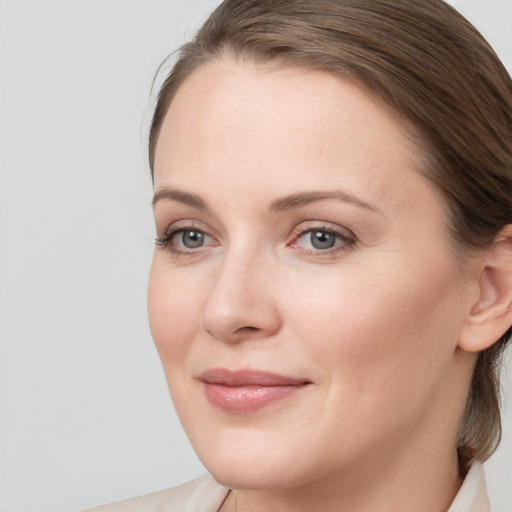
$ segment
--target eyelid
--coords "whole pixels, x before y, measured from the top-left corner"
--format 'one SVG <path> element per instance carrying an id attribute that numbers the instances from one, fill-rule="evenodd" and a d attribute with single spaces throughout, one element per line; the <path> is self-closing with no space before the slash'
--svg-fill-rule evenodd
<path id="1" fill-rule="evenodd" d="M 160 230 L 156 230 L 160 232 L 159 236 L 163 236 L 172 230 L 178 230 L 176 229 L 184 230 L 189 228 L 194 229 L 205 232 L 209 231 L 208 227 L 201 222 L 195 219 L 181 218 L 183 219 L 177 219 L 167 223 L 164 229 Z"/>
<path id="2" fill-rule="evenodd" d="M 218 245 L 217 237 L 213 234 L 211 230 L 202 223 L 196 220 L 186 219 L 181 219 L 171 223 L 161 234 L 157 235 L 155 242 L 156 246 L 167 250 L 172 255 L 177 257 L 182 256 L 198 255 L 204 252 L 204 250 L 210 247 Z M 187 231 L 195 231 L 200 232 L 215 242 L 194 249 L 182 247 L 179 248 L 171 243 L 179 233 L 183 233 Z"/>
<path id="3" fill-rule="evenodd" d="M 349 229 L 347 227 L 325 221 L 308 220 L 300 223 L 293 229 L 293 234 L 297 237 L 304 235 L 305 233 L 317 230 L 319 231 L 324 230 L 338 235 L 345 239 L 350 239 L 356 241 L 357 239 L 356 235 Z"/>
<path id="4" fill-rule="evenodd" d="M 340 252 L 344 252 L 352 248 L 357 242 L 357 238 L 353 232 L 347 228 L 339 225 L 332 224 L 327 222 L 313 221 L 307 221 L 295 227 L 293 231 L 294 235 L 292 241 L 287 245 L 307 256 L 324 257 L 332 257 L 336 255 Z M 297 243 L 300 238 L 307 234 L 316 231 L 324 231 L 330 233 L 339 238 L 341 242 L 336 244 L 332 247 L 327 249 L 307 249 L 302 247 Z"/>

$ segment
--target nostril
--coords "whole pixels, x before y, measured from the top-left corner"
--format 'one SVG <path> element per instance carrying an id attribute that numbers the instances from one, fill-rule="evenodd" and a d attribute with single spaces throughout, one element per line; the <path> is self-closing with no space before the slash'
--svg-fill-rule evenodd
<path id="1" fill-rule="evenodd" d="M 245 332 L 249 333 L 250 332 L 254 332 L 260 330 L 256 327 L 251 326 L 247 326 L 238 329 L 238 332 Z"/>
<path id="2" fill-rule="evenodd" d="M 201 330 L 213 338 L 228 342 L 241 342 L 245 340 L 253 341 L 270 337 L 280 330 L 281 318 L 277 308 L 265 301 L 247 295 L 242 289 L 236 298 L 221 289 L 218 295 L 212 295 L 201 314 L 199 320 Z"/>
<path id="3" fill-rule="evenodd" d="M 254 326 L 244 326 L 235 330 L 233 333 L 234 338 L 238 340 L 243 339 L 254 339 L 264 335 L 265 330 Z"/>

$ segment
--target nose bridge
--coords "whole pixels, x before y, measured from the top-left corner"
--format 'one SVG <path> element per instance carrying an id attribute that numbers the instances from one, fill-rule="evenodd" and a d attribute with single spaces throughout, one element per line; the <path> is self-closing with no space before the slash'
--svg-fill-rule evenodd
<path id="1" fill-rule="evenodd" d="M 279 329 L 280 321 L 276 299 L 274 295 L 269 270 L 271 263 L 265 255 L 252 244 L 241 243 L 226 250 L 225 254 L 218 266 L 217 272 L 212 284 L 202 312 L 201 323 L 204 330 L 214 337 L 226 341 L 237 341 L 248 338 L 254 339 L 271 336 Z"/>

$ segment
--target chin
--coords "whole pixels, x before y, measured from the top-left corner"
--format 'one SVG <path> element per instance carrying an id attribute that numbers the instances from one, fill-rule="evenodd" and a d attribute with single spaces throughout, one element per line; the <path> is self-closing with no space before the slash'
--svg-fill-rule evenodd
<path id="1" fill-rule="evenodd" d="M 216 461 L 213 465 L 206 466 L 217 482 L 226 487 L 231 489 L 250 490 L 271 490 L 296 487 L 307 483 L 307 478 L 301 477 L 300 472 L 295 471 L 292 473 L 289 467 L 283 467 L 279 464 L 275 464 L 271 462 L 255 461 L 231 461 L 227 464 L 222 461 Z"/>
<path id="2" fill-rule="evenodd" d="M 217 482 L 231 489 L 258 490 L 271 490 L 298 487 L 309 483 L 315 479 L 315 467 L 325 467 L 320 460 L 316 462 L 308 456 L 309 451 L 304 449 L 303 443 L 296 447 L 289 437 L 285 437 L 252 429 L 243 432 L 244 428 L 233 432 L 229 430 L 220 435 L 203 436 L 198 443 L 191 437 L 192 444 L 204 466 L 213 476 Z"/>

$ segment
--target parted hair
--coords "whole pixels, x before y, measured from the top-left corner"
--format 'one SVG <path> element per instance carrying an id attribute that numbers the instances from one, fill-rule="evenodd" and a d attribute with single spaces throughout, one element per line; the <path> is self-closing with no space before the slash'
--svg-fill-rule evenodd
<path id="1" fill-rule="evenodd" d="M 512 79 L 490 45 L 466 19 L 442 0 L 224 0 L 209 17 L 192 41 L 182 46 L 176 61 L 160 90 L 150 130 L 149 143 L 149 162 L 153 172 L 155 149 L 163 120 L 176 91 L 198 66 L 226 56 L 260 62 L 276 61 L 286 65 L 326 71 L 358 85 L 381 99 L 411 125 L 423 151 L 424 159 L 421 171 L 442 193 L 450 214 L 449 225 L 453 246 L 462 260 L 472 251 L 489 248 L 500 230 L 512 221 Z M 465 473 L 473 459 L 487 460 L 500 442 L 499 375 L 503 353 L 512 333 L 510 329 L 489 348 L 479 353 L 460 426 L 457 446 L 461 472 Z"/>

